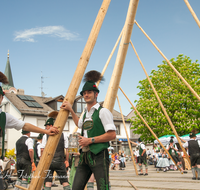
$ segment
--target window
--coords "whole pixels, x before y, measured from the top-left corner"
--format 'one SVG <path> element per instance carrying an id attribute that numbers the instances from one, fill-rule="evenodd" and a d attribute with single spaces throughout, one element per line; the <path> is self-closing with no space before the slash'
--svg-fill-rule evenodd
<path id="1" fill-rule="evenodd" d="M 59 111 L 62 104 L 62 102 L 57 102 L 57 110 Z"/>
<path id="2" fill-rule="evenodd" d="M 70 121 L 67 121 L 64 127 L 63 131 L 69 131 L 70 127 Z"/>
<path id="3" fill-rule="evenodd" d="M 120 125 L 119 124 L 115 124 L 116 128 L 116 135 L 120 135 Z"/>
<path id="4" fill-rule="evenodd" d="M 86 105 L 85 100 L 84 102 L 84 98 L 79 99 L 76 103 L 76 112 L 81 113 L 82 113 Z"/>

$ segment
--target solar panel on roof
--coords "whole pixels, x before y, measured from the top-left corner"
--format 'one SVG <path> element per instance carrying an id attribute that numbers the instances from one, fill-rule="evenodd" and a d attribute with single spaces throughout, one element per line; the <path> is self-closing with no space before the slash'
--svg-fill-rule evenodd
<path id="1" fill-rule="evenodd" d="M 30 107 L 35 107 L 35 106 L 32 102 L 28 101 L 24 101 L 25 104 Z"/>
<path id="2" fill-rule="evenodd" d="M 24 101 L 24 102 L 28 107 L 39 108 L 43 108 L 39 103 L 34 100 L 31 96 L 17 95 L 17 97 Z"/>
<path id="3" fill-rule="evenodd" d="M 27 99 L 31 101 L 36 101 L 30 96 L 26 96 Z"/>
<path id="4" fill-rule="evenodd" d="M 44 108 L 37 102 L 32 102 L 33 105 L 38 108 Z"/>
<path id="5" fill-rule="evenodd" d="M 27 100 L 26 96 L 22 95 L 17 95 L 17 97 L 18 97 L 22 100 Z"/>
<path id="6" fill-rule="evenodd" d="M 35 101 L 31 96 L 17 95 L 17 97 L 18 97 L 22 100 L 26 100 Z"/>

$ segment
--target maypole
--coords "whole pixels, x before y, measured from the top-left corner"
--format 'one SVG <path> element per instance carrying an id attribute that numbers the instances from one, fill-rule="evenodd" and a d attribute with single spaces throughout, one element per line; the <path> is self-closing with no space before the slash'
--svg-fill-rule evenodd
<path id="1" fill-rule="evenodd" d="M 104 76 L 104 74 L 108 66 L 108 64 L 109 64 L 112 57 L 118 44 L 120 39 L 122 35 L 123 29 L 122 30 L 115 44 L 115 45 L 112 50 L 110 55 L 109 56 L 105 65 L 101 73 L 101 76 Z M 76 125 L 73 131 L 74 132 L 72 133 L 77 132 L 78 128 Z M 102 81 L 99 80 L 96 84 L 97 88 L 99 85 L 99 83 Z M 81 118 L 84 112 L 84 110 L 81 114 L 80 118 Z"/>
<path id="2" fill-rule="evenodd" d="M 125 60 L 129 44 L 131 36 L 135 18 L 136 13 L 139 1 L 140 0 L 130 0 L 129 6 L 125 23 L 124 27 L 123 32 L 122 38 L 120 43 L 118 52 L 116 60 L 115 65 L 113 72 L 108 89 L 104 102 L 103 106 L 110 110 L 112 113 L 117 95 L 117 92 L 118 90 L 121 77 Z"/>
<path id="3" fill-rule="evenodd" d="M 101 27 L 109 6 L 111 0 L 104 0 L 101 6 L 95 21 L 87 42 L 84 49 L 75 72 L 68 90 L 65 97 L 64 101 L 67 101 L 71 104 L 73 104 L 75 98 L 79 87 L 83 76 L 87 65 L 88 63 L 95 44 Z M 58 127 L 59 131 L 60 131 L 58 135 L 52 136 L 49 137 L 47 143 L 40 161 L 37 168 L 31 181 L 31 183 L 28 189 L 31 190 L 40 190 L 43 184 L 45 177 L 47 173 L 45 172 L 49 167 L 53 158 L 58 143 L 64 127 L 69 115 L 69 111 L 68 111 L 61 109 L 59 112 L 56 120 L 54 126 Z"/>

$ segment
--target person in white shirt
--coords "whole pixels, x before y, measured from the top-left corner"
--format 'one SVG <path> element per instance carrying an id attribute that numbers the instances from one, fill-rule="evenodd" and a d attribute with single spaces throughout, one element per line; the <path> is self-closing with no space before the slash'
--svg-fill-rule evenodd
<path id="1" fill-rule="evenodd" d="M 148 175 L 148 166 L 147 161 L 146 148 L 144 144 L 141 139 L 140 137 L 138 140 L 139 144 L 136 143 L 132 141 L 129 141 L 139 147 L 139 163 L 138 161 L 139 165 L 140 173 L 137 175 L 144 175 L 144 176 Z M 143 174 L 142 165 L 142 163 L 145 165 L 146 173 Z"/>
<path id="2" fill-rule="evenodd" d="M 68 148 L 68 138 L 66 133 L 62 133 L 62 134 L 59 141 L 53 158 L 51 164 L 49 168 L 49 171 L 45 179 L 45 185 L 44 190 L 50 190 L 52 186 L 53 177 L 54 171 L 56 172 L 61 185 L 63 185 L 63 189 L 65 190 L 69 190 L 71 189 L 69 184 L 67 175 L 66 166 L 69 166 L 68 159 L 69 159 Z M 41 147 L 41 151 L 42 153 L 46 145 L 48 139 L 48 135 L 45 134 L 42 139 Z M 46 122 L 45 124 L 46 128 L 51 127 L 49 128 L 53 127 L 53 126 L 55 119 L 53 118 L 49 118 Z M 66 151 L 66 156 L 65 154 Z"/>
<path id="3" fill-rule="evenodd" d="M 13 128 L 17 130 L 21 130 L 33 132 L 46 134 L 50 135 L 54 135 L 59 133 L 59 130 L 56 128 L 55 127 L 48 130 L 45 130 L 41 128 L 35 126 L 31 124 L 17 119 L 13 116 L 11 114 L 3 112 L 0 108 L 0 129 L 2 133 L 2 153 L 1 158 L 4 159 L 4 143 L 5 133 L 5 129 L 9 129 Z M 7 78 L 1 71 L 0 73 L 0 83 L 7 84 L 8 82 Z M 2 104 L 3 98 L 5 94 L 0 84 L 0 105 Z M 0 189 L 3 189 L 3 183 L 1 175 L 0 178 Z M 20 185 L 19 183 L 18 185 Z"/>
<path id="4" fill-rule="evenodd" d="M 190 136 L 190 140 L 184 143 L 183 146 L 184 148 L 188 148 L 188 150 L 190 158 L 192 168 L 191 168 L 193 176 L 192 179 L 195 180 L 200 180 L 200 141 L 198 140 L 196 140 L 196 131 L 194 130 L 188 135 Z M 196 177 L 195 170 L 196 172 L 197 171 L 198 175 L 197 179 Z"/>
<path id="5" fill-rule="evenodd" d="M 32 163 L 34 163 L 34 156 L 33 145 L 33 141 L 30 137 L 30 131 L 26 131 L 22 130 L 22 137 L 20 137 L 16 143 L 16 160 L 17 172 L 18 178 L 16 184 L 19 185 L 19 184 L 23 187 L 27 188 L 28 184 L 28 179 L 31 178 Z M 15 187 L 15 190 L 19 189 Z"/>
<path id="6" fill-rule="evenodd" d="M 178 155 L 178 149 L 175 143 L 174 142 L 173 138 L 171 138 L 170 142 L 171 143 L 167 145 L 166 148 L 169 152 L 171 156 L 176 163 L 177 165 L 180 169 L 182 173 L 187 173 L 187 171 L 184 171 L 182 165 L 182 163 Z"/>
<path id="7" fill-rule="evenodd" d="M 41 145 L 43 134 L 39 134 L 37 138 L 37 142 L 34 148 L 34 157 L 36 168 L 38 164 L 41 156 Z"/>
<path id="8" fill-rule="evenodd" d="M 85 108 L 83 116 L 79 119 L 73 110 L 72 105 L 68 102 L 63 102 L 61 108 L 70 111 L 73 119 L 77 127 L 82 128 L 82 133 L 80 137 L 79 144 L 81 146 L 82 150 L 80 155 L 80 159 L 78 167 L 76 171 L 72 188 L 74 190 L 83 190 L 86 184 L 92 173 L 93 173 L 96 180 L 98 190 L 105 190 L 109 189 L 109 156 L 108 152 L 109 142 L 110 141 L 116 138 L 116 128 L 113 121 L 113 117 L 111 112 L 107 109 L 101 107 L 99 103 L 97 103 L 97 98 L 99 91 L 95 83 L 101 78 L 101 74 L 96 71 L 91 71 L 85 74 L 85 83 L 80 93 L 83 97 L 88 107 Z"/>

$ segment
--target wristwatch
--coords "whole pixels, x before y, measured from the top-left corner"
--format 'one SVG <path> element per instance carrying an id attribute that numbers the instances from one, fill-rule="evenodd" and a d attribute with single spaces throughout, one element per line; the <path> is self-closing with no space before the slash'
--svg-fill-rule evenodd
<path id="1" fill-rule="evenodd" d="M 92 136 L 91 142 L 92 140 L 92 143 L 95 143 L 95 140 Z"/>

